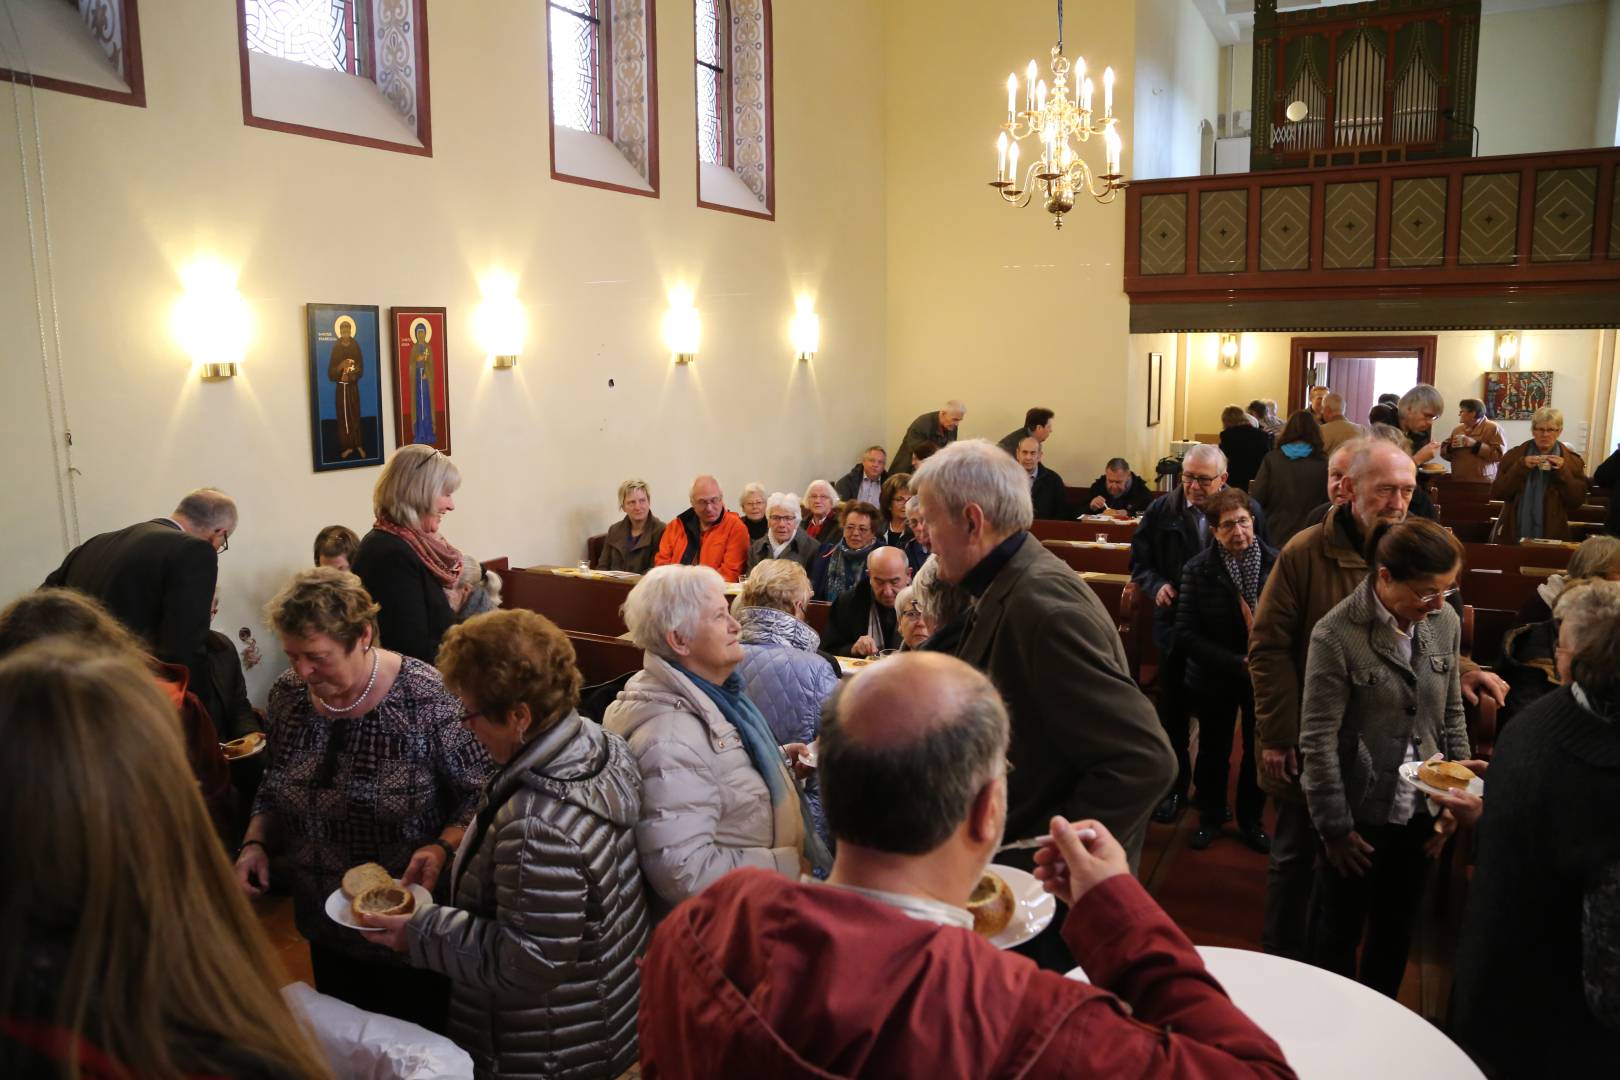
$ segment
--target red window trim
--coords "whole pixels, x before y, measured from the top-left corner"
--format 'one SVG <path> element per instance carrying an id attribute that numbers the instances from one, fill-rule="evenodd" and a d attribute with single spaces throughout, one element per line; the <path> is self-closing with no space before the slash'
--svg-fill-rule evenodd
<path id="1" fill-rule="evenodd" d="M 137 0 L 121 0 L 122 30 L 121 48 L 124 60 L 123 81 L 131 88 L 127 91 L 119 91 L 69 80 L 37 75 L 0 66 L 0 80 L 136 107 L 146 108 L 143 65 L 141 54 Z"/>

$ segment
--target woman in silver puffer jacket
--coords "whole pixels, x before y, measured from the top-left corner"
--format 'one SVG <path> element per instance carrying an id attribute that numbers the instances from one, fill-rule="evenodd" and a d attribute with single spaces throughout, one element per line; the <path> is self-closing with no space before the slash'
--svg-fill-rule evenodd
<path id="1" fill-rule="evenodd" d="M 447 686 L 463 701 L 465 722 L 502 769 L 491 779 L 449 872 L 451 904 L 426 906 L 407 916 L 370 920 L 385 929 L 381 941 L 405 953 L 413 965 L 446 974 L 454 986 L 447 1033 L 473 1056 L 478 1078 L 614 1078 L 638 1059 L 639 960 L 645 949 L 650 926 L 634 833 L 641 807 L 640 772 L 624 741 L 575 712 L 581 682 L 569 639 L 542 615 L 513 609 L 477 616 L 447 633 L 437 658 Z"/>

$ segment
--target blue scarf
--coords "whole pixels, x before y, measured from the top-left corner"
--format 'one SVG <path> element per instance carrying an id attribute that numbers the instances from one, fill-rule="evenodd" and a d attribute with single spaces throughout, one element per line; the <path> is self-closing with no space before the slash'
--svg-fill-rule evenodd
<path id="1" fill-rule="evenodd" d="M 878 546 L 876 541 L 859 550 L 850 549 L 841 539 L 828 556 L 828 565 L 824 588 L 825 599 L 830 603 L 844 592 L 854 588 L 865 575 L 867 558 Z"/>
<path id="2" fill-rule="evenodd" d="M 784 763 L 780 749 L 767 721 L 743 691 L 743 680 L 735 671 L 720 685 L 697 675 L 680 663 L 670 660 L 671 665 L 683 674 L 714 703 L 724 718 L 736 728 L 751 762 L 766 784 L 773 806 L 780 805 L 788 796 L 788 785 L 794 782 Z M 802 851 L 814 869 L 823 873 L 831 868 L 832 858 L 818 835 L 803 794 L 799 793 L 799 803 L 805 838 Z"/>
<path id="3" fill-rule="evenodd" d="M 1309 442 L 1302 441 L 1294 441 L 1283 445 L 1279 448 L 1289 460 L 1300 460 L 1308 457 L 1315 451 Z"/>
<path id="4" fill-rule="evenodd" d="M 1536 539 L 1544 536 L 1546 498 L 1548 490 L 1550 472 L 1538 468 L 1528 470 L 1525 487 L 1519 500 L 1516 517 L 1517 539 Z M 1552 450 L 1547 452 L 1548 456 L 1567 457 L 1567 452 L 1561 442 L 1557 442 Z M 1526 454 L 1539 453 L 1533 441 L 1526 447 Z"/>

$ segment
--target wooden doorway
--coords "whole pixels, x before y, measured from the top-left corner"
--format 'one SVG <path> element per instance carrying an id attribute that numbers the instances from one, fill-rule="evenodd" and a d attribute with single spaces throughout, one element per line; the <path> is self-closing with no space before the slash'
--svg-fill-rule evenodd
<path id="1" fill-rule="evenodd" d="M 1416 383 L 1434 384 L 1437 343 L 1437 335 L 1378 336 L 1309 338 L 1297 337 L 1291 339 L 1288 399 L 1281 413 L 1284 418 L 1300 408 L 1308 407 L 1311 387 L 1325 384 L 1345 397 L 1345 417 L 1355 423 L 1365 423 L 1368 412 L 1380 392 L 1402 393 Z"/>

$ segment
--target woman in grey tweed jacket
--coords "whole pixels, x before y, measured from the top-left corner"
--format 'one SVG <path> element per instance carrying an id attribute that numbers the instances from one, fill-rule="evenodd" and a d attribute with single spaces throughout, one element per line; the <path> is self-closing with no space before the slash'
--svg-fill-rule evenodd
<path id="1" fill-rule="evenodd" d="M 1307 960 L 1355 979 L 1357 947 L 1366 933 L 1358 979 L 1393 998 L 1401 982 L 1426 865 L 1455 824 L 1447 810 L 1437 821 L 1420 794 L 1397 775 L 1401 764 L 1439 754 L 1456 761 L 1470 757 L 1458 672 L 1460 621 L 1445 601 L 1461 567 L 1462 551 L 1454 536 L 1431 521 L 1415 518 L 1376 530 L 1369 544 L 1369 580 L 1329 612 L 1314 628 L 1309 645 L 1301 722 L 1302 783 L 1310 815 L 1325 844 L 1310 907 Z"/>

